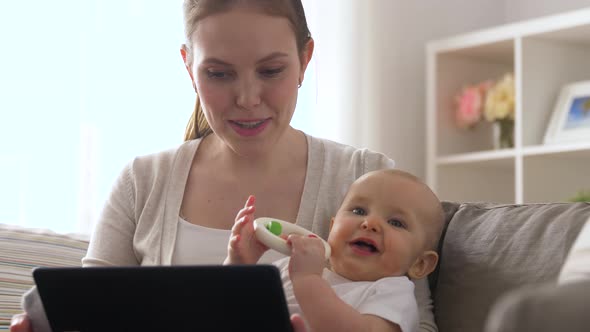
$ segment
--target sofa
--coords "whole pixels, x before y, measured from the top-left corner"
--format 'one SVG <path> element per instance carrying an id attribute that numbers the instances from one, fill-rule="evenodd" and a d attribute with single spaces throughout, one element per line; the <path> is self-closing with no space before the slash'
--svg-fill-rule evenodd
<path id="1" fill-rule="evenodd" d="M 439 245 L 441 258 L 438 267 L 428 278 L 435 306 L 435 318 L 440 332 L 473 331 L 541 331 L 536 326 L 552 327 L 551 322 L 562 324 L 561 319 L 577 325 L 588 323 L 589 315 L 578 313 L 590 307 L 590 282 L 579 282 L 561 286 L 556 285 L 557 278 L 569 252 L 580 231 L 590 216 L 590 203 L 500 204 L 443 202 L 446 224 Z M 0 331 L 7 331 L 11 315 L 21 311 L 20 302 L 21 295 L 32 286 L 31 271 L 35 266 L 78 266 L 88 246 L 88 237 L 80 234 L 58 234 L 48 230 L 32 229 L 0 224 Z M 574 331 L 567 326 L 557 325 L 562 327 L 551 331 Z"/>
<path id="2" fill-rule="evenodd" d="M 45 229 L 27 228 L 11 225 L 0 224 L 0 331 L 8 331 L 11 317 L 15 314 L 22 312 L 21 305 L 21 296 L 34 285 L 31 273 L 33 268 L 40 266 L 54 267 L 67 266 L 81 266 L 81 258 L 85 255 L 89 241 L 89 236 L 81 234 L 60 234 Z"/>
<path id="3" fill-rule="evenodd" d="M 439 246 L 440 260 L 439 265 L 429 279 L 435 307 L 435 318 L 440 332 L 471 331 L 501 332 L 516 331 L 590 331 L 590 316 L 583 313 L 590 305 L 590 281 L 576 283 L 566 287 L 557 287 L 556 282 L 572 246 L 590 217 L 590 203 L 565 203 L 523 204 L 461 203 L 443 202 L 447 222 Z M 538 323 L 560 310 L 554 307 L 545 307 L 535 315 L 529 315 L 530 311 L 537 308 L 539 303 L 563 300 L 562 310 L 570 313 L 578 311 L 576 318 L 581 318 L 587 325 L 580 327 L 580 322 L 568 322 L 569 326 L 552 329 L 546 323 L 543 329 L 536 328 Z M 573 289 L 579 294 L 573 299 L 568 296 Z M 561 322 L 564 316 L 557 315 L 551 320 Z M 568 288 L 569 293 L 563 292 L 563 288 Z"/>

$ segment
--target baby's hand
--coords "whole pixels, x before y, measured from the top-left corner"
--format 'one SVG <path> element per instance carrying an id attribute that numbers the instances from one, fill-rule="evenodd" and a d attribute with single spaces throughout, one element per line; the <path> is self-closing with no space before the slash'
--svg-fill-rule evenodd
<path id="1" fill-rule="evenodd" d="M 291 256 L 289 264 L 289 273 L 292 280 L 299 277 L 311 274 L 315 274 L 321 276 L 326 263 L 325 258 L 325 249 L 322 240 L 313 235 L 307 236 L 308 237 L 295 234 L 289 234 L 287 241 L 291 248 Z"/>
<path id="2" fill-rule="evenodd" d="M 235 264 L 256 264 L 260 258 L 268 248 L 259 242 L 255 235 L 253 224 L 255 208 L 255 196 L 249 196 L 243 209 L 239 211 L 236 217 L 234 225 L 232 228 L 230 238 L 228 245 L 228 255 L 224 262 L 224 265 Z"/>

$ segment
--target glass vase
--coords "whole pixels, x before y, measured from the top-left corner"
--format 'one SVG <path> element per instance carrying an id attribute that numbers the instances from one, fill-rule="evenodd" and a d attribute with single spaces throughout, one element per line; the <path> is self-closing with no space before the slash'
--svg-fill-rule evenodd
<path id="1" fill-rule="evenodd" d="M 493 140 L 494 149 L 499 149 L 514 148 L 514 120 L 510 119 L 503 119 L 494 121 L 493 126 Z"/>

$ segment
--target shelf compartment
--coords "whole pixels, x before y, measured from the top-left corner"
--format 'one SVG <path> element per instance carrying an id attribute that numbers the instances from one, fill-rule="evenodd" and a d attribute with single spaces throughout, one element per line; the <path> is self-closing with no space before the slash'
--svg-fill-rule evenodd
<path id="1" fill-rule="evenodd" d="M 513 158 L 508 159 L 501 159 L 488 161 L 474 162 L 466 164 L 450 164 L 438 166 L 437 184 L 435 186 L 437 194 L 441 200 L 463 202 L 473 202 L 482 201 L 504 203 L 513 203 L 515 200 L 515 190 L 514 186 L 515 176 L 515 163 Z"/>
<path id="2" fill-rule="evenodd" d="M 437 152 L 439 156 L 444 155 L 464 153 L 491 149 L 493 145 L 492 138 L 492 127 L 490 123 L 481 122 L 471 130 L 463 130 L 457 127 L 454 120 L 455 104 L 454 97 L 466 86 L 475 84 L 491 79 L 495 80 L 501 78 L 506 72 L 514 72 L 514 40 L 508 40 L 472 47 L 448 50 L 437 54 L 435 58 L 436 68 L 435 100 Z"/>
<path id="3" fill-rule="evenodd" d="M 590 190 L 590 178 L 588 165 L 590 165 L 590 150 L 573 150 L 550 153 L 529 155 L 523 158 L 523 200 L 525 203 L 548 202 L 564 202 L 571 198 L 580 190 Z"/>
<path id="4" fill-rule="evenodd" d="M 524 147 L 542 144 L 552 114 L 561 89 L 564 85 L 575 82 L 590 80 L 590 24 L 585 26 L 557 31 L 532 35 L 522 39 L 522 125 L 522 141 Z"/>

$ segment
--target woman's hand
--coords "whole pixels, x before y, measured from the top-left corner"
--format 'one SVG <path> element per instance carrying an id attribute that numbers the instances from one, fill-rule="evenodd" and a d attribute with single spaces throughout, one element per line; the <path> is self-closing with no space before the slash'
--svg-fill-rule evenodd
<path id="1" fill-rule="evenodd" d="M 289 234 L 287 241 L 291 248 L 291 256 L 289 264 L 289 273 L 291 280 L 293 280 L 298 277 L 313 274 L 321 276 L 326 263 L 325 258 L 325 249 L 322 240 L 313 235 L 307 236 L 303 236 L 295 234 Z"/>
<path id="2" fill-rule="evenodd" d="M 228 255 L 224 262 L 224 265 L 233 264 L 256 264 L 260 258 L 268 248 L 257 240 L 253 224 L 255 208 L 255 196 L 249 196 L 243 209 L 239 211 L 236 217 L 234 226 L 232 227 L 231 234 L 228 246 Z"/>
<path id="3" fill-rule="evenodd" d="M 13 316 L 11 320 L 10 328 L 10 332 L 33 332 L 33 330 L 30 321 L 27 316 L 26 313 L 21 313 L 23 314 L 18 314 Z M 294 331 L 298 332 L 302 331 L 304 332 L 306 330 L 297 330 L 297 329 Z M 294 321 L 293 323 L 294 329 L 296 324 Z M 303 328 L 305 328 L 304 325 Z"/>

